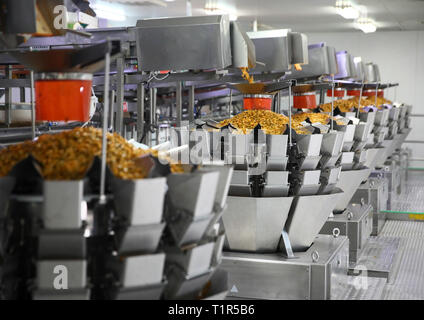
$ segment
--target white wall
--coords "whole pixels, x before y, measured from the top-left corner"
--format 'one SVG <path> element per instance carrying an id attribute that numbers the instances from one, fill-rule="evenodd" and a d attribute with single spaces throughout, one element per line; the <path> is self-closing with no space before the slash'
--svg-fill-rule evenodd
<path id="1" fill-rule="evenodd" d="M 424 31 L 377 32 L 370 34 L 365 34 L 359 31 L 346 33 L 308 33 L 308 40 L 310 44 L 324 41 L 328 45 L 333 46 L 338 50 L 346 50 L 355 56 L 361 56 L 364 62 L 371 61 L 378 64 L 383 82 L 397 82 L 401 85 L 397 88 L 397 101 L 408 103 L 413 105 L 413 113 L 418 114 L 424 114 Z M 412 118 L 412 126 L 414 128 L 406 140 L 420 140 L 424 141 L 424 117 L 417 118 Z M 424 158 L 424 143 L 423 144 L 406 144 L 413 149 L 413 158 Z M 394 96 L 394 88 L 389 90 L 385 97 L 393 100 Z M 424 160 L 420 163 L 416 163 L 413 165 L 424 167 Z"/>

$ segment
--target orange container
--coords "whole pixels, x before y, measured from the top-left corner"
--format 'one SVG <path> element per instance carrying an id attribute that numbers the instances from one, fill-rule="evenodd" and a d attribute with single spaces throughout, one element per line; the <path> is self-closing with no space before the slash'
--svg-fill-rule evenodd
<path id="1" fill-rule="evenodd" d="M 361 94 L 360 90 L 348 90 L 347 92 L 347 96 L 355 96 L 359 97 Z"/>
<path id="2" fill-rule="evenodd" d="M 43 73 L 37 75 L 35 83 L 36 117 L 36 121 L 80 121 L 85 122 L 89 120 L 90 102 L 92 83 L 92 74 L 78 73 Z"/>
<path id="3" fill-rule="evenodd" d="M 372 97 L 370 96 L 375 96 L 376 94 L 376 90 L 367 90 L 363 91 L 363 96 Z"/>
<path id="4" fill-rule="evenodd" d="M 254 95 L 245 95 L 244 98 L 244 109 L 247 110 L 271 110 L 272 107 L 273 97 L 272 95 L 263 95 L 258 94 Z"/>
<path id="5" fill-rule="evenodd" d="M 334 91 L 334 97 L 340 98 L 345 96 L 345 90 L 340 88 L 336 88 Z M 327 91 L 327 96 L 330 97 L 332 96 L 332 90 L 330 89 L 328 90 Z"/>
<path id="6" fill-rule="evenodd" d="M 293 107 L 297 109 L 313 109 L 317 108 L 316 96 L 315 93 L 307 93 L 297 94 L 293 96 Z"/>

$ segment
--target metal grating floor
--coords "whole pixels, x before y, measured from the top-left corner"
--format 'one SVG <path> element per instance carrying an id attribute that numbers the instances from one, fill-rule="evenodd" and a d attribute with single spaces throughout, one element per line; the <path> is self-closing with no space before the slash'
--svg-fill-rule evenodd
<path id="1" fill-rule="evenodd" d="M 403 300 L 414 299 L 424 300 L 424 222 L 402 221 L 388 221 L 382 231 L 382 235 L 399 237 L 401 241 L 393 268 L 391 280 L 384 288 L 381 299 L 391 300 L 392 299 L 401 299 Z"/>
<path id="2" fill-rule="evenodd" d="M 342 299 L 361 300 L 361 299 L 374 300 L 424 300 L 424 221 L 403 221 L 389 220 L 385 225 L 377 239 L 390 238 L 398 238 L 400 241 L 392 266 L 390 278 L 388 282 L 384 279 L 376 278 L 368 278 L 368 289 L 363 289 L 359 286 L 355 286 L 349 285 Z M 420 213 L 424 212 L 424 172 L 417 172 L 411 171 L 409 175 L 401 195 L 397 195 L 393 200 L 392 206 L 392 210 L 406 212 L 416 212 Z M 354 283 L 355 277 L 349 275 L 349 282 Z"/>
<path id="3" fill-rule="evenodd" d="M 408 179 L 405 184 L 402 190 L 402 194 L 400 196 L 393 192 L 392 207 L 392 211 L 413 212 L 417 212 L 419 213 L 424 212 L 424 171 L 412 171 L 408 173 Z"/>

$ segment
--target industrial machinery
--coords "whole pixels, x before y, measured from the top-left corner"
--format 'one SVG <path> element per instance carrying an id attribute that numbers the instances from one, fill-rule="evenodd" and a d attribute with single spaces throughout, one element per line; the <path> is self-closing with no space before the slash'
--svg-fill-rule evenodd
<path id="1" fill-rule="evenodd" d="M 42 179 L 31 157 L 25 160 L 8 176 L 0 178 L 0 243 L 2 296 L 9 299 L 206 299 L 210 298 L 295 299 L 337 299 L 346 289 L 348 276 L 367 250 L 371 233 L 378 234 L 387 217 L 381 212 L 390 207 L 387 196 L 402 189 L 398 182 L 402 155 L 394 155 L 410 131 L 410 106 L 380 104 L 381 92 L 398 84 L 382 84 L 377 65 L 353 58 L 347 51 L 339 51 L 322 43 L 308 45 L 306 36 L 288 29 L 245 32 L 225 15 L 152 19 L 140 20 L 135 27 L 87 30 L 44 38 L 33 37 L 10 53 L 0 55 L 0 62 L 8 66 L 22 65 L 41 74 L 33 78 L 12 79 L 13 70 L 9 68 L 8 79 L 0 79 L 0 87 L 41 87 L 48 81 L 91 81 L 88 92 L 83 115 L 75 118 L 42 116 L 47 107 L 35 94 L 30 103 L 34 120 L 77 120 L 69 124 L 31 123 L 30 128 L 3 129 L 7 134 L 0 141 L 8 144 L 35 137 L 53 126 L 62 130 L 74 126 L 103 126 L 102 155 L 81 180 L 65 181 Z M 107 131 L 117 133 L 137 146 L 151 149 L 187 166 L 182 172 L 174 173 L 165 165 L 141 158 L 141 164 L 149 164 L 150 174 L 144 179 L 121 179 L 106 169 L 106 135 Z M 230 120 L 242 110 L 267 112 L 280 122 L 279 132 L 269 132 L 262 122 L 249 129 L 236 127 Z M 72 57 L 69 65 L 59 65 L 56 70 L 43 69 L 50 56 L 61 52 L 63 46 Z M 54 285 L 57 265 L 64 266 L 70 276 L 70 290 L 58 292 Z M 357 99 L 346 108 L 342 106 L 344 94 Z M 78 71 L 78 78 L 66 78 L 59 71 Z M 282 102 L 284 95 L 289 101 L 285 109 Z M 362 97 L 368 97 L 369 105 L 363 105 Z"/>

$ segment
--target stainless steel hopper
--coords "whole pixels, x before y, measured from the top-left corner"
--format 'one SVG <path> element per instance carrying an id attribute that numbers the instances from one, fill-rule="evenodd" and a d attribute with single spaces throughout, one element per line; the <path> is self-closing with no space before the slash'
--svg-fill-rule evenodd
<path id="1" fill-rule="evenodd" d="M 360 121 L 365 122 L 371 124 L 371 131 L 373 127 L 375 122 L 376 112 L 361 112 L 360 111 L 359 116 Z"/>
<path id="2" fill-rule="evenodd" d="M 340 158 L 344 140 L 344 132 L 335 131 L 324 134 L 321 146 L 321 154 L 322 156 L 320 162 L 322 168 L 334 167 L 339 158 Z"/>
<path id="3" fill-rule="evenodd" d="M 301 196 L 295 198 L 292 205 L 285 227 L 293 251 L 305 251 L 310 247 L 336 205 L 341 196 L 344 194 L 342 190 L 338 189 L 334 189 L 330 194 L 323 195 Z"/>
<path id="4" fill-rule="evenodd" d="M 293 184 L 293 194 L 301 196 L 308 195 L 313 195 L 317 194 L 321 186 L 320 181 L 321 170 L 309 170 L 307 171 L 298 171 L 292 173 L 293 181 L 292 186 Z"/>
<path id="5" fill-rule="evenodd" d="M 323 139 L 323 134 L 314 134 L 312 135 L 296 135 L 295 139 L 296 141 L 297 152 L 295 161 L 297 162 L 300 170 L 315 170 L 321 158 L 320 152 Z"/>
<path id="6" fill-rule="evenodd" d="M 350 170 L 353 168 L 354 162 L 354 152 L 342 152 L 340 159 L 340 164 L 343 170 Z"/>
<path id="7" fill-rule="evenodd" d="M 267 170 L 275 171 L 276 170 L 286 170 L 287 160 L 288 162 L 287 151 L 288 135 L 266 135 L 267 160 Z"/>
<path id="8" fill-rule="evenodd" d="M 228 243 L 226 250 L 246 252 L 275 252 L 278 247 L 278 243 L 294 197 L 280 197 L 270 198 L 264 197 L 260 198 L 246 197 L 237 197 L 229 196 L 227 200 L 228 208 L 223 214 L 222 219 Z"/>
<path id="9" fill-rule="evenodd" d="M 344 137 L 344 141 L 342 149 L 342 151 L 347 152 L 351 151 L 352 148 L 354 143 L 354 137 L 355 133 L 356 125 L 352 124 L 344 125 L 340 125 L 334 124 L 334 129 L 338 131 L 341 131 L 345 133 Z"/>
<path id="10" fill-rule="evenodd" d="M 178 246 L 197 242 L 202 238 L 211 222 L 214 217 L 213 209 L 216 195 L 219 177 L 219 172 L 198 172 L 189 173 L 172 174 L 167 177 L 168 187 L 168 210 L 166 211 L 165 218 L 171 234 Z"/>
<path id="11" fill-rule="evenodd" d="M 346 209 L 347 206 L 361 183 L 367 179 L 371 171 L 369 168 L 362 168 L 364 169 L 357 170 L 341 171 L 339 181 L 336 186 L 337 187 L 344 191 L 343 196 L 340 197 L 337 202 L 333 208 L 335 212 L 340 212 Z"/>
<path id="12" fill-rule="evenodd" d="M 124 180 L 116 178 L 112 178 L 112 191 L 114 199 L 116 213 L 120 216 L 125 217 L 126 221 L 131 225 L 142 225 L 157 224 L 162 221 L 166 189 L 166 178 L 160 177 L 159 178 L 132 180 Z"/>
<path id="13" fill-rule="evenodd" d="M 165 253 L 157 253 L 155 254 L 151 254 L 131 256 L 126 256 L 112 257 L 107 263 L 115 279 L 119 284 L 119 288 L 132 288 L 162 284 L 165 261 Z"/>
<path id="14" fill-rule="evenodd" d="M 329 168 L 323 169 L 320 177 L 320 181 L 321 185 L 318 194 L 327 194 L 331 192 L 336 186 L 337 183 L 339 179 L 340 173 L 342 168 L 339 166 L 340 167 Z"/>
<path id="15" fill-rule="evenodd" d="M 166 274 L 168 279 L 168 284 L 165 289 L 164 296 L 165 299 L 198 299 L 202 290 L 212 276 L 214 271 L 212 268 L 203 274 L 191 277 L 186 275 L 184 271 L 176 265 L 170 267 L 166 270 Z"/>
<path id="16" fill-rule="evenodd" d="M 367 150 L 367 158 L 364 164 L 364 165 L 372 170 L 374 169 L 378 156 L 378 154 L 384 152 L 384 148 L 370 148 L 368 149 Z"/>
<path id="17" fill-rule="evenodd" d="M 215 242 L 209 242 L 194 246 L 189 246 L 186 248 L 182 248 L 174 247 L 165 249 L 166 253 L 166 261 L 167 265 L 172 264 L 178 265 L 184 271 L 187 276 L 196 276 L 202 274 L 206 272 L 210 269 Z"/>
<path id="18" fill-rule="evenodd" d="M 379 126 L 383 126 L 387 125 L 389 118 L 390 110 L 388 109 L 382 109 L 384 110 L 379 110 L 376 112 L 374 124 Z"/>
<path id="19" fill-rule="evenodd" d="M 394 108 L 390 109 L 389 116 L 389 120 L 394 121 L 398 121 L 401 111 L 401 109 L 400 108 L 392 107 Z"/>

